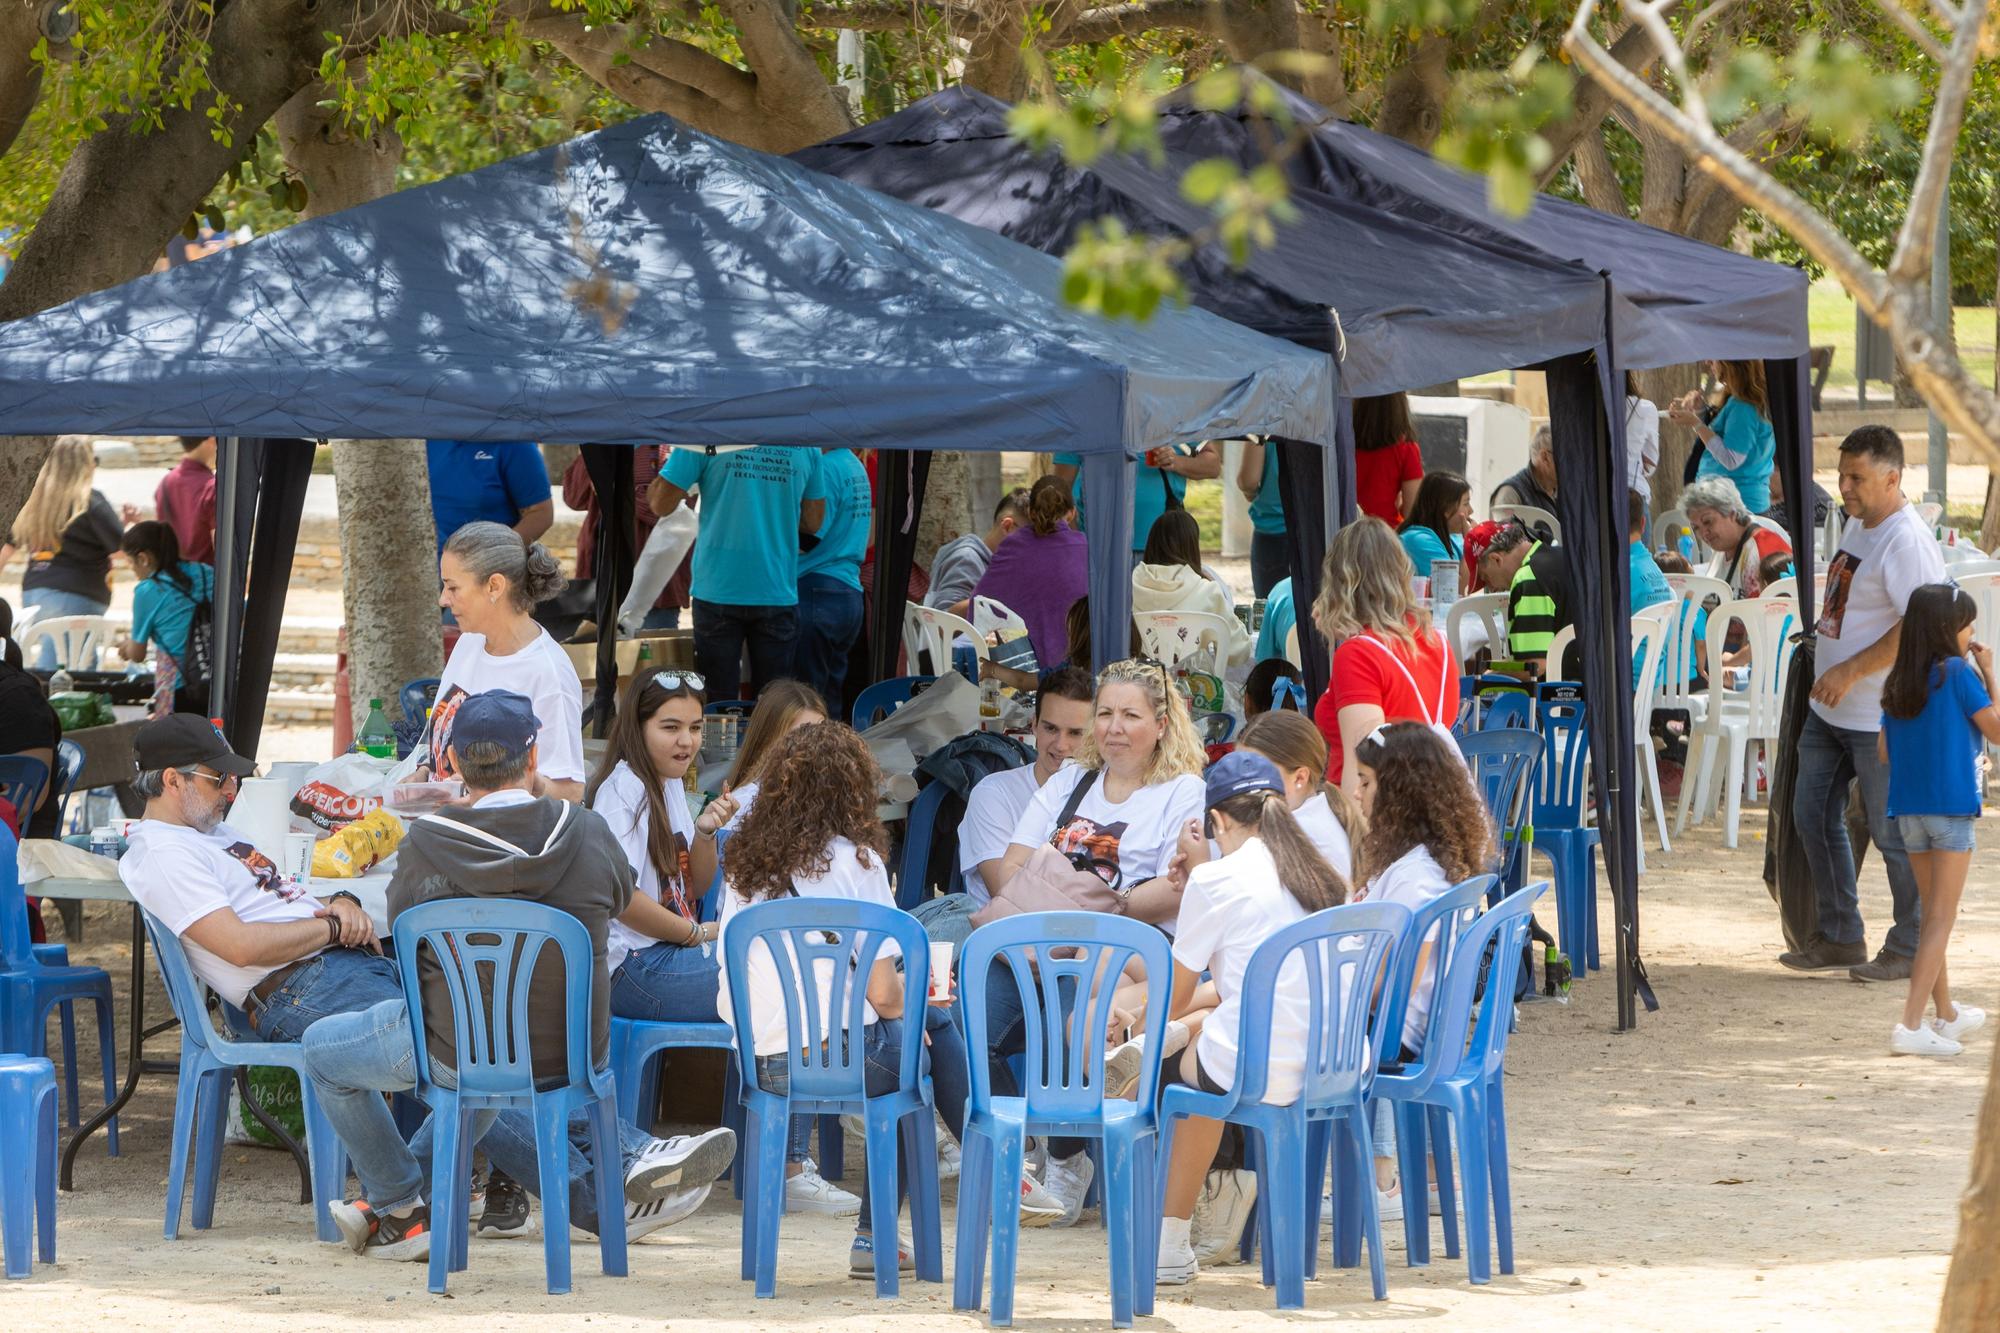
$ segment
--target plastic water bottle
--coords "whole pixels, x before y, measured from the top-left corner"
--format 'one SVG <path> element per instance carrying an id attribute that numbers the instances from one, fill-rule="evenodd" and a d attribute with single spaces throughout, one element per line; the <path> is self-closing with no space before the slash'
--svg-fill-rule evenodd
<path id="1" fill-rule="evenodd" d="M 72 675 L 68 671 L 66 665 L 59 665 L 55 672 L 51 675 L 48 686 L 50 696 L 74 691 L 74 681 Z"/>
<path id="2" fill-rule="evenodd" d="M 384 701 L 380 698 L 371 698 L 369 715 L 357 736 L 356 745 L 361 752 L 372 757 L 393 759 L 396 754 L 396 740 L 394 731 L 384 712 Z"/>

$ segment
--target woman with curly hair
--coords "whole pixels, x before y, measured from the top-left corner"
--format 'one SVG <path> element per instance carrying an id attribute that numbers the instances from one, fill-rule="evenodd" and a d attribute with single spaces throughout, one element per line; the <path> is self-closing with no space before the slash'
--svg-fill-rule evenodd
<path id="1" fill-rule="evenodd" d="M 789 732 L 763 769 L 762 794 L 731 840 L 721 918 L 723 934 L 743 908 L 775 898 L 837 898 L 895 906 L 886 867 L 888 836 L 875 810 L 881 775 L 872 755 L 851 727 L 821 721 Z M 871 1094 L 892 1090 L 897 1083 L 909 1016 L 897 945 L 885 942 L 867 979 L 864 1010 L 867 1089 Z M 754 1027 L 754 1063 L 760 1086 L 780 1093 L 787 1087 L 787 1015 L 783 984 L 766 948 L 751 951 L 747 976 Z M 964 1042 L 948 1016 L 949 996 L 920 1014 L 937 1104 L 950 1130 L 962 1133 L 967 1082 Z M 856 1235 L 850 1251 L 850 1277 L 873 1278 L 874 1248 L 866 1172 L 862 1173 Z M 807 1117 L 792 1118 L 788 1148 L 788 1176 L 794 1177 L 805 1166 Z M 722 969 L 717 1007 L 725 1022 L 734 1018 L 727 968 Z M 830 1008 L 831 979 L 820 978 L 821 1013 Z M 899 1246 L 899 1268 L 913 1269 L 914 1257 Z"/>
<path id="2" fill-rule="evenodd" d="M 1356 747 L 1357 800 L 1368 827 L 1356 846 L 1357 876 L 1362 882 L 1354 900 L 1392 901 L 1416 911 L 1463 880 L 1490 871 L 1498 856 L 1492 820 L 1460 756 L 1452 745 L 1423 723 L 1400 722 L 1378 727 Z M 1405 1061 L 1421 1057 L 1437 980 L 1431 961 L 1433 935 L 1420 946 L 1400 1040 Z M 1378 1201 L 1400 1219 L 1402 1203 L 1395 1178 L 1395 1145 L 1391 1122 L 1379 1116 L 1375 1143 Z"/>

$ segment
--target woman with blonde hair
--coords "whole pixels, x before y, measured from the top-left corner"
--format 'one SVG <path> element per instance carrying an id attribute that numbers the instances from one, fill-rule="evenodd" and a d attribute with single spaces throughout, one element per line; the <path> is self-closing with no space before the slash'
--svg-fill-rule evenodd
<path id="1" fill-rule="evenodd" d="M 94 486 L 95 458 L 92 443 L 82 436 L 64 436 L 53 446 L 13 526 L 11 543 L 0 551 L 0 567 L 17 549 L 26 553 L 29 561 L 22 578 L 22 602 L 40 621 L 65 616 L 101 616 L 110 608 L 110 559 L 119 550 L 123 530 L 118 514 Z M 52 670 L 56 665 L 52 642 L 44 639 L 39 667 Z M 63 663 L 82 668 L 90 663 Z"/>
<path id="2" fill-rule="evenodd" d="M 1333 648 L 1329 687 L 1316 704 L 1314 720 L 1329 744 L 1328 779 L 1352 797 L 1356 788 L 1354 753 L 1360 741 L 1385 722 L 1415 720 L 1447 732 L 1458 710 L 1458 667 L 1441 633 L 1432 626 L 1428 611 L 1418 605 L 1412 592 L 1413 565 L 1395 533 L 1382 521 L 1365 517 L 1341 529 L 1327 545 L 1318 599 L 1311 610 L 1315 626 Z"/>

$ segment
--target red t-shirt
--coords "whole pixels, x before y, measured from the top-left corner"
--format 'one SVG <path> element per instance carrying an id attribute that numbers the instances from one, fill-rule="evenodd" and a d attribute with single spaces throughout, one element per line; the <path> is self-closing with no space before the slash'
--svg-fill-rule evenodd
<path id="1" fill-rule="evenodd" d="M 1459 669 L 1440 632 L 1433 630 L 1418 632 L 1415 650 L 1399 642 L 1365 635 L 1343 641 L 1333 655 L 1330 688 L 1320 696 L 1313 718 L 1328 742 L 1330 754 L 1328 781 L 1338 784 L 1344 773 L 1344 759 L 1337 714 L 1342 707 L 1365 705 L 1381 707 L 1386 721 L 1453 722 L 1459 706 Z"/>
<path id="2" fill-rule="evenodd" d="M 1413 440 L 1405 439 L 1384 448 L 1372 450 L 1358 450 L 1356 454 L 1357 489 L 1356 502 L 1360 512 L 1380 519 L 1394 527 L 1401 525 L 1400 492 L 1403 482 L 1421 480 L 1424 475 L 1424 465 L 1419 446 Z"/>
<path id="3" fill-rule="evenodd" d="M 217 482 L 215 473 L 193 457 L 184 457 L 158 484 L 155 495 L 157 517 L 175 532 L 182 560 L 213 564 Z"/>

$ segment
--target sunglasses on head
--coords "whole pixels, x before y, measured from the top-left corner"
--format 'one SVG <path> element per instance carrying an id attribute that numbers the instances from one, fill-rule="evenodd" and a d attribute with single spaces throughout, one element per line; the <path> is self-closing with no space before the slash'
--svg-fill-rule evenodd
<path id="1" fill-rule="evenodd" d="M 666 690 L 675 690 L 685 688 L 692 691 L 705 691 L 705 678 L 697 672 L 676 670 L 663 670 L 655 673 L 653 677 L 653 683 Z"/>

